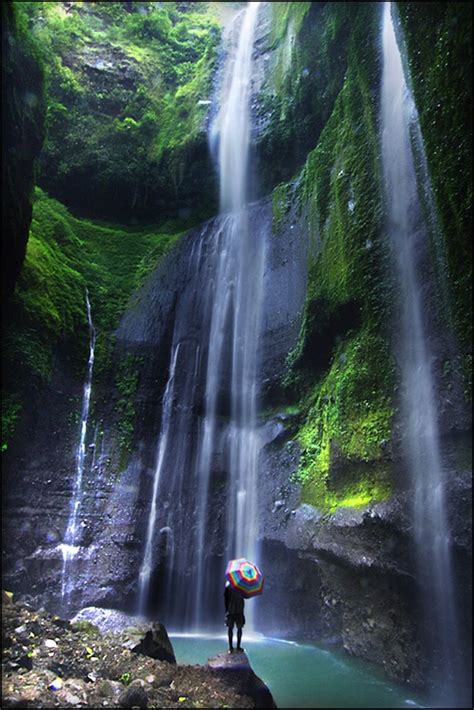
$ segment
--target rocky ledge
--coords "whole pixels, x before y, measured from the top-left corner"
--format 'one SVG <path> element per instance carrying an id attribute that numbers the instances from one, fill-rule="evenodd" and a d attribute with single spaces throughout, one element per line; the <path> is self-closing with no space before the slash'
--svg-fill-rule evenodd
<path id="1" fill-rule="evenodd" d="M 3 592 L 2 631 L 2 707 L 40 708 L 75 707 L 170 708 L 174 707 L 213 708 L 276 708 L 269 690 L 254 673 L 244 653 L 233 656 L 218 656 L 202 666 L 179 665 L 171 661 L 157 660 L 163 648 L 166 653 L 169 640 L 163 625 L 155 624 L 148 629 L 134 627 L 103 632 L 95 625 L 86 620 L 66 621 L 43 610 L 36 610 L 27 605 L 13 602 L 10 594 Z M 144 655 L 151 647 L 154 657 Z"/>

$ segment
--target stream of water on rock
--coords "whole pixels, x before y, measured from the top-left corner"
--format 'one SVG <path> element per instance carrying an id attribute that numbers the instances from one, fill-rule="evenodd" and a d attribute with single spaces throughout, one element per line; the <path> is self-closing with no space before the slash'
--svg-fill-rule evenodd
<path id="1" fill-rule="evenodd" d="M 203 227 L 190 253 L 187 270 L 190 287 L 176 305 L 168 379 L 161 410 L 161 426 L 158 442 L 143 556 L 139 577 L 138 612 L 144 613 L 155 588 L 154 577 L 159 577 L 163 617 L 186 628 L 204 628 L 216 623 L 216 602 L 222 595 L 226 560 L 244 556 L 258 563 L 257 536 L 257 465 L 260 446 L 257 427 L 258 375 L 258 350 L 260 333 L 265 255 L 265 235 L 256 233 L 249 221 L 248 169 L 251 128 L 250 105 L 253 41 L 259 6 L 259 2 L 250 2 L 234 19 L 228 37 L 228 50 L 222 86 L 220 108 L 212 127 L 216 140 L 220 182 L 220 216 Z M 216 511 L 215 496 L 220 485 L 226 490 Z M 248 629 L 253 626 L 252 608 L 250 603 L 246 608 Z"/>
<path id="2" fill-rule="evenodd" d="M 418 121 L 414 100 L 407 85 L 393 23 L 391 3 L 384 4 L 382 43 L 383 50 L 382 99 L 382 157 L 387 203 L 387 226 L 400 301 L 398 351 L 402 383 L 401 404 L 405 433 L 403 446 L 413 490 L 413 525 L 419 580 L 430 631 L 430 641 L 433 658 L 437 704 L 444 707 L 455 707 L 462 682 L 460 671 L 462 660 L 458 656 L 458 634 L 449 524 L 447 518 L 446 483 L 441 454 L 433 364 L 435 354 L 429 343 L 427 317 L 430 307 L 423 278 L 421 261 L 427 249 L 427 230 L 421 207 L 410 130 Z"/>
<path id="3" fill-rule="evenodd" d="M 76 471 L 73 484 L 73 491 L 70 501 L 70 509 L 67 527 L 61 549 L 63 559 L 61 579 L 61 605 L 67 608 L 69 595 L 68 580 L 68 572 L 69 564 L 76 554 L 78 549 L 77 545 L 79 540 L 78 516 L 82 500 L 83 487 L 82 485 L 86 450 L 85 450 L 92 384 L 94 361 L 96 333 L 92 319 L 91 306 L 88 291 L 86 287 L 85 295 L 89 333 L 89 353 L 86 374 L 83 391 L 79 441 L 76 453 Z"/>

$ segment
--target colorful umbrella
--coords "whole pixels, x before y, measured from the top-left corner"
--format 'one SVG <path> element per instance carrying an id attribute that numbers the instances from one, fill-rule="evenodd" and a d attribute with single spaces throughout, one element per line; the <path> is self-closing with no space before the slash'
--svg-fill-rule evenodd
<path id="1" fill-rule="evenodd" d="M 263 591 L 264 578 L 261 572 L 256 565 L 244 558 L 230 560 L 227 566 L 225 576 L 233 587 L 245 598 L 249 598 L 259 594 Z"/>

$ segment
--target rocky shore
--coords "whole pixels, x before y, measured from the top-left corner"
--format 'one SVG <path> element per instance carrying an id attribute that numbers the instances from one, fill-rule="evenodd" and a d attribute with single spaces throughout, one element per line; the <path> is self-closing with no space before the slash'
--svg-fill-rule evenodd
<path id="1" fill-rule="evenodd" d="M 276 708 L 270 692 L 263 682 L 255 675 L 244 652 L 237 658 L 220 655 L 201 666 L 181 665 L 176 663 L 165 628 L 158 623 L 125 628 L 115 625 L 113 629 L 104 632 L 96 625 L 84 619 L 64 620 L 41 609 L 37 610 L 25 604 L 15 603 L 9 593 L 2 592 L 2 707 L 41 708 L 67 707 L 210 708 Z"/>

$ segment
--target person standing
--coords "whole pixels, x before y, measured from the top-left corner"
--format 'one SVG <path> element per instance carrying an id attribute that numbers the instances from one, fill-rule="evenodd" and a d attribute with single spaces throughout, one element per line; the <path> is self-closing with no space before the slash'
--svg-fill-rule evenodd
<path id="1" fill-rule="evenodd" d="M 241 653 L 245 649 L 241 648 L 242 630 L 245 624 L 244 607 L 245 603 L 244 598 L 238 591 L 233 588 L 231 584 L 227 580 L 224 591 L 224 598 L 226 615 L 225 616 L 225 623 L 228 628 L 229 653 L 233 653 L 233 632 L 234 624 L 237 628 L 237 645 L 236 650 Z"/>

